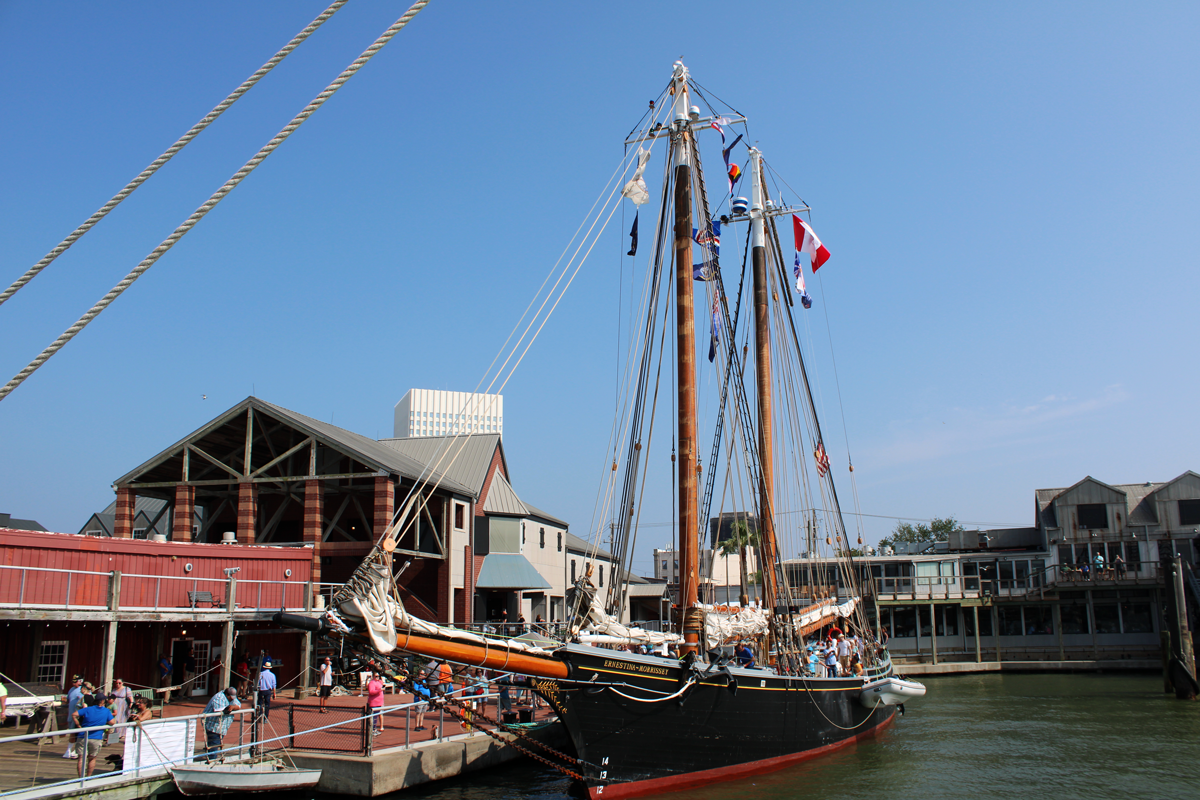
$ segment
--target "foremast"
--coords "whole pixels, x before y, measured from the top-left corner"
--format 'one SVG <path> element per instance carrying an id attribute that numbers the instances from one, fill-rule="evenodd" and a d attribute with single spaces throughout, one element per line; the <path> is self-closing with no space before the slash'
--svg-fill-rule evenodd
<path id="1" fill-rule="evenodd" d="M 774 492 L 773 427 L 770 316 L 770 298 L 766 244 L 766 214 L 761 167 L 761 153 L 756 147 L 750 149 L 752 188 L 750 211 L 751 231 L 750 243 L 751 251 L 756 354 L 755 359 L 758 426 L 759 484 L 759 531 L 764 598 L 764 607 L 772 609 L 778 596 L 776 581 L 777 546 L 774 524 Z"/>
<path id="2" fill-rule="evenodd" d="M 700 620 L 698 605 L 699 572 L 698 511 L 698 469 L 699 463 L 697 442 L 694 303 L 692 265 L 692 217 L 691 176 L 693 139 L 690 124 L 688 98 L 688 71 L 681 61 L 675 63 L 673 77 L 674 108 L 671 137 L 675 209 L 674 246 L 676 285 L 678 427 L 677 431 L 678 509 L 680 552 L 679 632 L 685 638 L 680 655 L 699 654 Z"/>

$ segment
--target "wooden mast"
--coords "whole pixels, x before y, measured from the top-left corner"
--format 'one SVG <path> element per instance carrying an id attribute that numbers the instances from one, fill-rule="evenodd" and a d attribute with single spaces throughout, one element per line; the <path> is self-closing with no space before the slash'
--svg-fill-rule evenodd
<path id="1" fill-rule="evenodd" d="M 700 633 L 696 611 L 699 581 L 698 506 L 698 458 L 696 409 L 691 190 L 691 138 L 687 84 L 688 73 L 682 62 L 676 62 L 674 69 L 674 118 L 671 136 L 675 184 L 674 189 L 675 220 L 674 239 L 676 291 L 678 405 L 678 451 L 680 574 L 679 617 L 680 632 L 684 639 L 680 654 L 697 653 Z"/>
<path id="2" fill-rule="evenodd" d="M 761 152 L 756 148 L 750 148 L 752 191 L 750 214 L 751 220 L 751 248 L 756 354 L 755 362 L 758 423 L 758 447 L 760 466 L 759 509 L 760 563 L 762 570 L 764 596 L 763 601 L 766 608 L 772 608 L 777 597 L 775 568 L 777 549 L 773 515 L 774 504 L 772 384 L 770 337 L 770 302 L 765 241 L 765 212 L 761 168 Z"/>

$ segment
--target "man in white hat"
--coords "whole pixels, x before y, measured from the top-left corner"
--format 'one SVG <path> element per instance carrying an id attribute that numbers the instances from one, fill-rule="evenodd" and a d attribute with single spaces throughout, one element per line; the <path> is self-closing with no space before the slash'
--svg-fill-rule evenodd
<path id="1" fill-rule="evenodd" d="M 264 661 L 258 683 L 258 702 L 259 712 L 264 718 L 268 717 L 272 699 L 275 693 L 277 685 L 277 679 L 272 670 L 272 665 L 271 661 Z"/>

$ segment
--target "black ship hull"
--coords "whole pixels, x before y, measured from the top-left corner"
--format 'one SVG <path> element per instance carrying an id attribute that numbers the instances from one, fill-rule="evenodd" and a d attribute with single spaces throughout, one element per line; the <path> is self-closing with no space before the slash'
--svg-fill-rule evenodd
<path id="1" fill-rule="evenodd" d="M 536 690 L 556 708 L 575 746 L 589 794 L 595 800 L 607 800 L 677 790 L 781 768 L 844 747 L 871 736 L 891 722 L 896 709 L 892 706 L 865 707 L 859 702 L 863 678 L 828 679 L 781 676 L 755 669 L 684 667 L 678 661 L 581 646 L 567 646 L 557 653 L 571 665 L 569 681 L 535 681 Z M 870 679 L 891 673 L 889 665 L 871 672 Z"/>

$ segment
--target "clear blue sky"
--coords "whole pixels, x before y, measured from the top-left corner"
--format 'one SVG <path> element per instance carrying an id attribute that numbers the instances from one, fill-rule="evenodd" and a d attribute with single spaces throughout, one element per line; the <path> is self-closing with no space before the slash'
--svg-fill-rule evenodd
<path id="1" fill-rule="evenodd" d="M 250 394 L 374 437 L 391 435 L 393 404 L 411 387 L 471 390 L 620 157 L 623 140 L 682 54 L 697 81 L 750 116 L 752 139 L 813 208 L 812 223 L 834 255 L 810 289 L 829 319 L 863 512 L 888 516 L 1032 525 L 1034 488 L 1069 485 L 1089 474 L 1107 482 L 1162 481 L 1200 464 L 1194 312 L 1200 291 L 1194 235 L 1200 182 L 1200 7 L 1193 3 L 842 4 L 754 3 L 623 4 L 435 2 L 152 270 L 60 354 L 0 404 L 0 509 L 71 533 L 112 499 L 112 480 Z M 0 68 L 8 80 L 0 130 L 0 261 L 4 285 L 23 273 L 314 17 L 324 2 L 0 3 Z M 0 368 L 6 381 L 136 264 L 404 10 L 405 3 L 354 0 L 163 171 L 0 310 Z M 620 240 L 614 235 L 580 279 L 507 389 L 505 442 L 517 492 L 587 533 L 612 410 Z M 839 432 L 841 418 L 828 367 L 819 363 L 826 422 Z M 648 528 L 641 545 L 665 546 L 670 529 Z M 887 533 L 893 520 L 869 519 L 869 540 Z M 844 478 L 845 450 L 839 433 L 832 455 Z M 643 521 L 667 521 L 648 507 Z"/>

